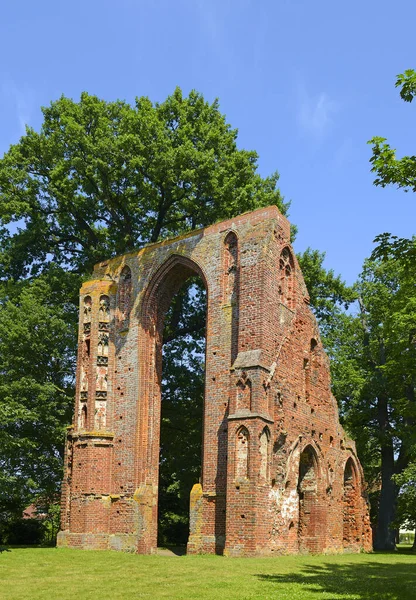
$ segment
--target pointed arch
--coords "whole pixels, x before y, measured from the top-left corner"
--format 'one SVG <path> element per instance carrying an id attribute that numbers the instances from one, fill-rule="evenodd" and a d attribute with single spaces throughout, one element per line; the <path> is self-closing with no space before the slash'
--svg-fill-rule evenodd
<path id="1" fill-rule="evenodd" d="M 146 536 L 146 543 L 151 547 L 157 547 L 158 517 L 159 462 L 161 443 L 160 433 L 161 429 L 163 365 L 162 355 L 165 318 L 174 297 L 189 278 L 199 276 L 204 285 L 207 297 L 206 330 L 206 347 L 210 344 L 211 329 L 209 325 L 210 293 L 205 273 L 197 262 L 180 254 L 173 253 L 155 268 L 141 297 L 137 312 L 139 336 L 138 356 L 139 380 L 142 384 L 140 390 L 140 404 L 138 408 L 135 476 L 140 485 L 152 486 L 152 501 L 155 508 L 149 521 Z M 218 448 L 207 448 L 207 444 L 202 443 L 202 458 L 199 467 L 201 471 L 200 484 L 203 488 L 208 478 L 212 476 L 210 470 L 204 471 L 204 464 L 211 461 L 215 452 L 226 454 L 227 435 L 221 427 L 221 434 L 215 433 L 218 443 Z M 207 417 L 204 399 L 201 418 L 201 437 L 213 436 L 211 422 Z M 225 530 L 225 518 L 219 509 L 215 514 L 215 526 L 218 531 Z M 226 463 L 222 469 L 217 469 L 215 485 L 221 486 L 226 479 Z M 214 385 L 213 378 L 205 378 L 205 387 Z M 195 509 L 197 514 L 199 509 L 199 504 Z M 210 395 L 205 392 L 204 397 Z"/>
<path id="2" fill-rule="evenodd" d="M 222 271 L 223 303 L 230 307 L 231 317 L 231 329 L 230 336 L 231 352 L 230 363 L 233 364 L 238 354 L 239 309 L 239 278 L 240 274 L 239 259 L 239 250 L 238 237 L 234 231 L 230 231 L 224 239 L 222 252 L 223 256 L 222 261 L 223 266 Z"/>
<path id="3" fill-rule="evenodd" d="M 288 307 L 290 309 L 294 309 L 294 269 L 295 269 L 293 256 L 291 251 L 288 246 L 287 246 L 282 249 L 279 260 L 279 272 L 278 276 L 279 280 L 279 284 L 278 289 L 281 303 Z"/>
<path id="4" fill-rule="evenodd" d="M 250 438 L 248 430 L 245 426 L 241 426 L 236 433 L 236 445 L 235 468 L 235 475 L 236 479 L 249 479 L 249 440 Z"/>
<path id="5" fill-rule="evenodd" d="M 270 445 L 270 441 L 271 437 L 269 427 L 265 426 L 260 436 L 259 442 L 260 460 L 260 468 L 259 472 L 260 480 L 264 482 L 269 482 L 269 461 Z"/>
<path id="6" fill-rule="evenodd" d="M 344 548 L 352 548 L 360 543 L 362 534 L 362 523 L 359 517 L 360 513 L 360 505 L 361 489 L 359 471 L 351 455 L 347 460 L 344 467 L 343 480 L 343 542 Z"/>
<path id="7" fill-rule="evenodd" d="M 132 274 L 129 266 L 125 265 L 121 271 L 119 280 L 118 301 L 118 318 L 119 326 L 121 329 L 128 327 L 129 323 L 130 314 L 132 306 Z"/>
<path id="8" fill-rule="evenodd" d="M 298 542 L 300 550 L 312 552 L 316 552 L 320 551 L 319 535 L 319 528 L 324 527 L 324 523 L 320 523 L 319 514 L 318 498 L 320 470 L 317 453 L 310 443 L 302 451 L 299 458 L 298 488 L 299 506 Z"/>
<path id="9" fill-rule="evenodd" d="M 87 408 L 86 404 L 83 404 L 82 408 L 81 406 L 80 417 L 79 425 L 80 429 L 86 429 L 87 427 Z"/>

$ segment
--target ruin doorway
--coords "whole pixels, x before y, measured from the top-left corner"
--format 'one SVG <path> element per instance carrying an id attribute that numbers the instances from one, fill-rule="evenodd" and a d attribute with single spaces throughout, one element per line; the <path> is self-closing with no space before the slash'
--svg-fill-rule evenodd
<path id="1" fill-rule="evenodd" d="M 318 552 L 318 540 L 317 538 L 319 523 L 317 511 L 318 505 L 318 462 L 316 453 L 310 444 L 303 451 L 300 456 L 299 463 L 299 476 L 298 483 L 299 505 L 299 525 L 298 532 L 299 548 L 301 551 Z"/>
<path id="2" fill-rule="evenodd" d="M 344 548 L 349 548 L 355 544 L 360 542 L 360 534 L 357 517 L 358 509 L 359 488 L 358 483 L 358 478 L 355 466 L 352 459 L 350 457 L 345 464 L 344 473 L 343 512 L 343 542 Z"/>
<path id="3" fill-rule="evenodd" d="M 189 513 L 190 493 L 193 485 L 201 480 L 202 464 L 202 433 L 204 402 L 205 380 L 206 319 L 207 305 L 206 290 L 201 277 L 195 275 L 189 277 L 172 299 L 164 319 L 162 358 L 159 480 L 158 493 L 158 547 L 186 547 L 189 534 Z"/>
<path id="4" fill-rule="evenodd" d="M 146 542 L 152 549 L 159 545 L 186 545 L 189 529 L 189 499 L 192 486 L 202 477 L 202 461 L 201 456 L 204 415 L 204 387 L 207 308 L 207 286 L 204 274 L 195 262 L 179 255 L 171 255 L 155 273 L 145 291 L 141 307 L 140 324 L 145 334 L 145 343 L 139 347 L 139 360 L 141 367 L 141 375 L 145 385 L 142 389 L 143 409 L 141 423 L 141 432 L 146 450 L 139 458 L 139 480 L 145 481 L 144 496 L 140 501 L 153 506 L 148 527 L 149 537 Z"/>

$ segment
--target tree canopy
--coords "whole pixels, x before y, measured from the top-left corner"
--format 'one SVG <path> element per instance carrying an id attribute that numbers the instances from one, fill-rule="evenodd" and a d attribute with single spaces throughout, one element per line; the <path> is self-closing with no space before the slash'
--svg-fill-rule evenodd
<path id="1" fill-rule="evenodd" d="M 416 156 L 405 156 L 400 159 L 396 158 L 396 150 L 392 148 L 385 138 L 376 136 L 367 143 L 372 144 L 372 156 L 370 160 L 372 164 L 372 170 L 376 175 L 374 182 L 375 185 L 384 187 L 393 183 L 406 191 L 416 191 Z M 400 94 L 401 98 L 407 102 L 412 102 L 416 94 L 416 72 L 413 70 L 407 70 L 403 73 L 396 76 L 396 87 L 401 87 Z"/>
<path id="2" fill-rule="evenodd" d="M 138 248 L 144 244 L 210 224 L 259 207 L 276 204 L 284 214 L 288 209 L 277 187 L 278 173 L 262 178 L 257 171 L 258 154 L 237 147 L 237 129 L 232 129 L 219 109 L 218 100 L 210 104 L 194 90 L 186 98 L 178 87 L 163 103 L 153 103 L 146 97 L 137 98 L 134 107 L 123 101 L 107 102 L 84 92 L 78 103 L 64 96 L 42 109 L 44 119 L 40 132 L 28 127 L 25 135 L 0 160 L 1 275 L 17 278 L 40 273 L 49 261 L 79 273 L 88 272 L 97 261 Z M 14 223 L 16 228 L 5 227 Z"/>
<path id="3" fill-rule="evenodd" d="M 339 314 L 337 319 L 333 319 L 326 339 L 332 361 L 331 365 L 334 393 L 338 400 L 346 426 L 357 441 L 358 449 L 371 489 L 380 491 L 373 500 L 377 500 L 375 545 L 380 549 L 393 549 L 395 545 L 394 527 L 397 523 L 397 501 L 403 477 L 395 480 L 394 476 L 404 474 L 411 464 L 416 442 L 415 432 L 416 416 L 416 323 L 416 262 L 410 263 L 388 254 L 384 259 L 367 260 L 355 288 L 357 299 L 355 310 Z"/>

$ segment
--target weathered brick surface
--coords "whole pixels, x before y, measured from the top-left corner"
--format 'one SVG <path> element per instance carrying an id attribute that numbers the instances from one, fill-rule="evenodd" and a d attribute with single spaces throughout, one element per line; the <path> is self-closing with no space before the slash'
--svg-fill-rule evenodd
<path id="1" fill-rule="evenodd" d="M 272 206 L 96 265 L 93 279 L 81 288 L 78 361 L 75 418 L 68 433 L 65 476 L 62 495 L 62 522 L 57 544 L 83 548 L 106 548 L 147 553 L 156 549 L 163 318 L 172 298 L 189 276 L 197 274 L 202 278 L 208 291 L 205 399 L 203 421 L 203 466 L 201 483 L 192 488 L 188 552 L 216 552 L 232 555 L 370 550 L 370 529 L 362 470 L 353 444 L 340 426 L 336 403 L 330 392 L 329 362 L 321 344 L 317 325 L 308 305 L 308 294 L 290 242 L 289 222 Z"/>

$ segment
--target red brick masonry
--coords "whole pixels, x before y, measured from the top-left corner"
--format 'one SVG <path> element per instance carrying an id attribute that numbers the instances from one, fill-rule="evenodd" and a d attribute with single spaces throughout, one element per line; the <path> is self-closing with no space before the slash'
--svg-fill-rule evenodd
<path id="1" fill-rule="evenodd" d="M 362 470 L 353 441 L 348 439 L 339 422 L 337 406 L 330 389 L 329 362 L 321 343 L 316 321 L 310 309 L 307 290 L 290 242 L 290 225 L 275 207 L 267 207 L 96 265 L 92 280 L 81 288 L 75 420 L 68 432 L 62 499 L 62 522 L 57 545 L 84 548 L 107 548 L 144 553 L 154 552 L 157 544 L 157 510 L 163 320 L 172 298 L 189 276 L 200 275 L 206 287 L 208 296 L 202 481 L 192 489 L 188 551 L 242 555 L 265 555 L 284 553 L 371 550 L 369 517 Z"/>

